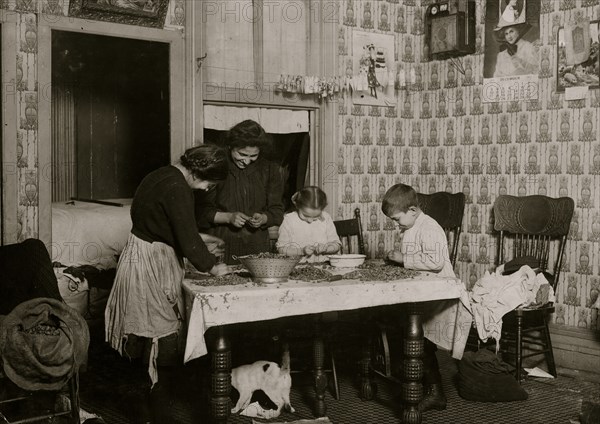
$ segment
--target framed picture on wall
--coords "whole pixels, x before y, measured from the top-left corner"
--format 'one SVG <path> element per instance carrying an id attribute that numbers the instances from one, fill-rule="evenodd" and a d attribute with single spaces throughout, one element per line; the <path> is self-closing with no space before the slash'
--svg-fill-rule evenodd
<path id="1" fill-rule="evenodd" d="M 395 106 L 397 101 L 395 86 L 395 74 L 396 70 L 395 53 L 395 41 L 393 35 L 358 31 L 353 31 L 353 83 L 352 100 L 354 104 L 359 104 L 375 106 Z"/>
<path id="2" fill-rule="evenodd" d="M 169 0 L 71 0 L 69 8 L 69 15 L 73 17 L 142 26 L 161 28 L 164 26 L 165 19 L 167 12 Z"/>
<path id="3" fill-rule="evenodd" d="M 577 59 L 587 42 L 581 39 L 583 32 L 574 30 L 570 36 L 565 33 L 565 28 L 559 28 L 557 36 L 557 91 L 561 92 L 570 87 L 587 86 L 590 88 L 600 88 L 600 21 L 593 21 L 589 23 L 589 55 L 586 54 L 585 60 Z M 574 57 L 576 61 L 568 60 L 569 56 Z"/>

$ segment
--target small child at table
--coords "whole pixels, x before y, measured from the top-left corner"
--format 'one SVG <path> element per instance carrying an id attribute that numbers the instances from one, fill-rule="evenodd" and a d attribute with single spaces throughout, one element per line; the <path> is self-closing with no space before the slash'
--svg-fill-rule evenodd
<path id="1" fill-rule="evenodd" d="M 393 250 L 387 254 L 387 259 L 408 269 L 433 272 L 442 277 L 456 277 L 449 256 L 447 240 L 444 230 L 434 219 L 424 213 L 419 207 L 417 193 L 412 187 L 402 184 L 396 184 L 385 193 L 382 203 L 382 210 L 385 215 L 395 221 L 403 232 L 403 236 L 399 251 Z M 424 355 L 423 359 L 424 371 L 423 381 L 424 387 L 424 397 L 419 406 L 419 410 L 424 411 L 432 409 L 441 410 L 446 409 L 446 398 L 442 389 L 440 372 L 435 352 L 438 348 L 432 341 L 425 339 Z M 434 321 L 439 311 L 443 311 L 445 305 L 439 302 L 430 310 L 426 310 L 424 322 L 426 325 L 428 316 L 432 316 Z"/>
<path id="2" fill-rule="evenodd" d="M 334 254 L 339 252 L 341 248 L 341 243 L 330 215 L 323 210 L 327 205 L 326 195 L 320 188 L 313 186 L 307 186 L 295 193 L 291 198 L 296 210 L 285 215 L 279 230 L 279 236 L 276 246 L 279 253 L 291 256 L 303 256 L 301 262 L 313 263 L 327 261 L 327 254 Z"/>

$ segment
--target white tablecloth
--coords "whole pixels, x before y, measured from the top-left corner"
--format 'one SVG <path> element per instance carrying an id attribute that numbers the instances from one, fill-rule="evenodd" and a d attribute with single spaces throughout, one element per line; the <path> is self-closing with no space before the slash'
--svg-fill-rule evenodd
<path id="1" fill-rule="evenodd" d="M 251 283 L 233 286 L 199 286 L 193 279 L 185 278 L 184 283 L 188 329 L 184 363 L 209 353 L 203 334 L 211 327 L 236 323 L 249 322 L 292 316 L 333 311 L 350 310 L 375 306 L 449 299 L 459 299 L 464 292 L 464 284 L 458 278 L 441 278 L 434 275 L 425 274 L 415 278 L 395 281 L 381 281 L 363 282 L 356 280 L 345 280 L 315 283 L 291 280 L 287 282 L 260 286 Z"/>

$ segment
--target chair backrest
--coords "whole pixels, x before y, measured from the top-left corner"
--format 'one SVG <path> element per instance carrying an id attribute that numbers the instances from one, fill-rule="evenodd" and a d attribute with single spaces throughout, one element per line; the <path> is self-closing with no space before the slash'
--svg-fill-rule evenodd
<path id="1" fill-rule="evenodd" d="M 272 253 L 277 253 L 277 249 L 276 244 L 278 240 L 279 236 L 279 226 L 272 226 L 268 228 L 269 241 L 270 251 Z"/>
<path id="2" fill-rule="evenodd" d="M 551 285 L 556 289 L 567 238 L 574 209 L 574 200 L 568 197 L 555 198 L 539 195 L 518 197 L 507 195 L 499 195 L 493 206 L 494 220 L 494 229 L 499 232 L 498 255 L 498 264 L 504 263 L 509 259 L 526 256 L 532 256 L 539 260 L 541 270 L 549 273 L 551 246 L 555 247 L 556 258 L 553 264 L 552 278 Z M 512 240 L 512 258 L 507 258 L 508 249 Z"/>
<path id="3" fill-rule="evenodd" d="M 465 203 L 465 197 L 464 193 L 435 192 L 437 193 L 427 194 L 417 193 L 420 209 L 437 221 L 440 226 L 444 229 L 448 242 L 450 259 L 453 267 L 455 265 L 459 244 L 460 233 L 461 234 Z"/>
<path id="4" fill-rule="evenodd" d="M 360 254 L 366 254 L 362 232 L 362 227 L 360 217 L 360 209 L 356 208 L 354 212 L 354 219 L 340 220 L 334 221 L 335 229 L 343 244 L 343 239 L 346 238 L 349 254 L 351 250 L 352 241 L 351 236 L 358 236 L 358 250 Z"/>

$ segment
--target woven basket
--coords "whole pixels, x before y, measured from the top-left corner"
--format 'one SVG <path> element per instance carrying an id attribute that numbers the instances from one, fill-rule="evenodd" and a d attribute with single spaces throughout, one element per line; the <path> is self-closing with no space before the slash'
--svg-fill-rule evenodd
<path id="1" fill-rule="evenodd" d="M 296 264 L 300 261 L 301 257 L 275 258 L 255 258 L 246 256 L 236 257 L 240 262 L 252 275 L 255 282 L 271 283 L 278 282 L 284 282 L 288 280 L 288 276 L 294 268 Z"/>

